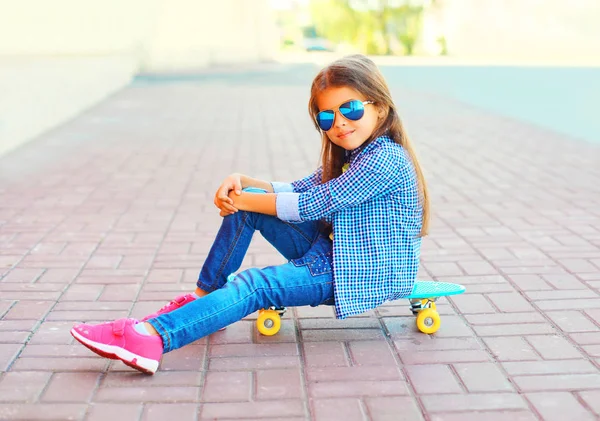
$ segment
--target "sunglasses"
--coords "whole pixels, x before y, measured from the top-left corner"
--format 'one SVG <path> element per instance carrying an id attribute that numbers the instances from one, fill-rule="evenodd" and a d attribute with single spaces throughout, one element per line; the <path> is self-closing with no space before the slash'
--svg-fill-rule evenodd
<path id="1" fill-rule="evenodd" d="M 340 105 L 337 109 L 329 110 L 323 110 L 316 115 L 316 121 L 321 130 L 328 131 L 332 128 L 335 120 L 335 112 L 336 110 L 346 119 L 354 121 L 361 119 L 364 115 L 365 105 L 375 103 L 372 101 L 351 100 Z"/>

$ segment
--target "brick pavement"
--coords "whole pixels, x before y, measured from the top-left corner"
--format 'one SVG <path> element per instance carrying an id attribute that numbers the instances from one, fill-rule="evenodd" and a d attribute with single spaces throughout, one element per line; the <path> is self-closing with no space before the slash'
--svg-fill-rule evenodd
<path id="1" fill-rule="evenodd" d="M 439 303 L 443 327 L 431 338 L 418 332 L 405 301 L 388 304 L 368 314 L 336 322 L 330 308 L 295 308 L 284 317 L 282 331 L 274 337 L 258 336 L 253 326 L 253 315 L 217 333 L 164 356 L 159 372 L 151 377 L 138 374 L 121 363 L 101 359 L 73 341 L 68 332 L 74 321 L 102 321 L 126 316 L 141 317 L 192 286 L 221 220 L 210 200 L 218 181 L 234 170 L 267 179 L 292 180 L 309 172 L 317 164 L 319 141 L 305 113 L 309 82 L 315 70 L 306 65 L 237 73 L 189 75 L 180 78 L 142 79 L 71 121 L 0 159 L 0 420 L 206 420 L 210 419 L 361 420 L 596 420 L 600 418 L 600 146 L 568 138 L 429 93 L 394 85 L 393 91 L 426 170 L 434 204 L 433 233 L 424 242 L 421 278 L 460 282 L 467 286 L 467 294 Z M 243 267 L 283 262 L 264 240 L 256 238 Z"/>

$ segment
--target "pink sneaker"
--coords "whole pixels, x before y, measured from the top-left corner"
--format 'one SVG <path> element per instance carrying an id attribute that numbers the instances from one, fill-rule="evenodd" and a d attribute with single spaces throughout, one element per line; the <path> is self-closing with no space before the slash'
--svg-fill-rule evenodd
<path id="1" fill-rule="evenodd" d="M 191 302 L 195 301 L 196 297 L 192 294 L 187 294 L 176 297 L 168 304 L 159 309 L 158 311 L 143 318 L 140 322 L 144 322 L 150 319 L 155 318 L 163 314 L 168 313 L 177 309 Z"/>
<path id="2" fill-rule="evenodd" d="M 102 323 L 98 325 L 82 324 L 75 325 L 70 332 L 75 339 L 94 352 L 103 357 L 120 360 L 130 367 L 148 374 L 154 374 L 158 367 L 163 351 L 162 337 L 154 335 L 144 335 L 137 332 L 133 326 L 139 322 L 133 319 L 120 319 L 113 322 Z"/>

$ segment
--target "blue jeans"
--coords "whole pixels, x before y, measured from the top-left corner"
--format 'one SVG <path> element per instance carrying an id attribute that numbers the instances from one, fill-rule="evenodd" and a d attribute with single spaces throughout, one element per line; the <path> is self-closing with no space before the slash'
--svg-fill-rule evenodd
<path id="1" fill-rule="evenodd" d="M 279 307 L 333 305 L 334 301 L 332 258 L 332 241 L 319 231 L 319 222 L 313 221 L 296 224 L 289 224 L 275 217 L 251 212 L 239 211 L 235 214 L 224 217 L 215 241 L 201 270 L 197 286 L 210 294 L 171 312 L 148 321 L 157 331 L 162 338 L 165 352 L 174 350 L 225 327 L 262 308 L 273 306 Z M 239 269 L 256 229 L 290 262 L 282 265 L 248 269 L 227 280 L 229 275 Z"/>

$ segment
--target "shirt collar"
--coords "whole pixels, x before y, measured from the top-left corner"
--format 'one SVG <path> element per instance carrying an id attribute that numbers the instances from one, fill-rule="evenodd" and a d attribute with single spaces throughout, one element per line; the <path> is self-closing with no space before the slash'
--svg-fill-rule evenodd
<path id="1" fill-rule="evenodd" d="M 386 142 L 392 141 L 390 137 L 386 135 L 377 138 L 367 144 L 364 144 L 357 148 L 351 151 L 346 151 L 346 162 L 352 163 L 362 152 L 366 151 L 371 150 Z"/>

